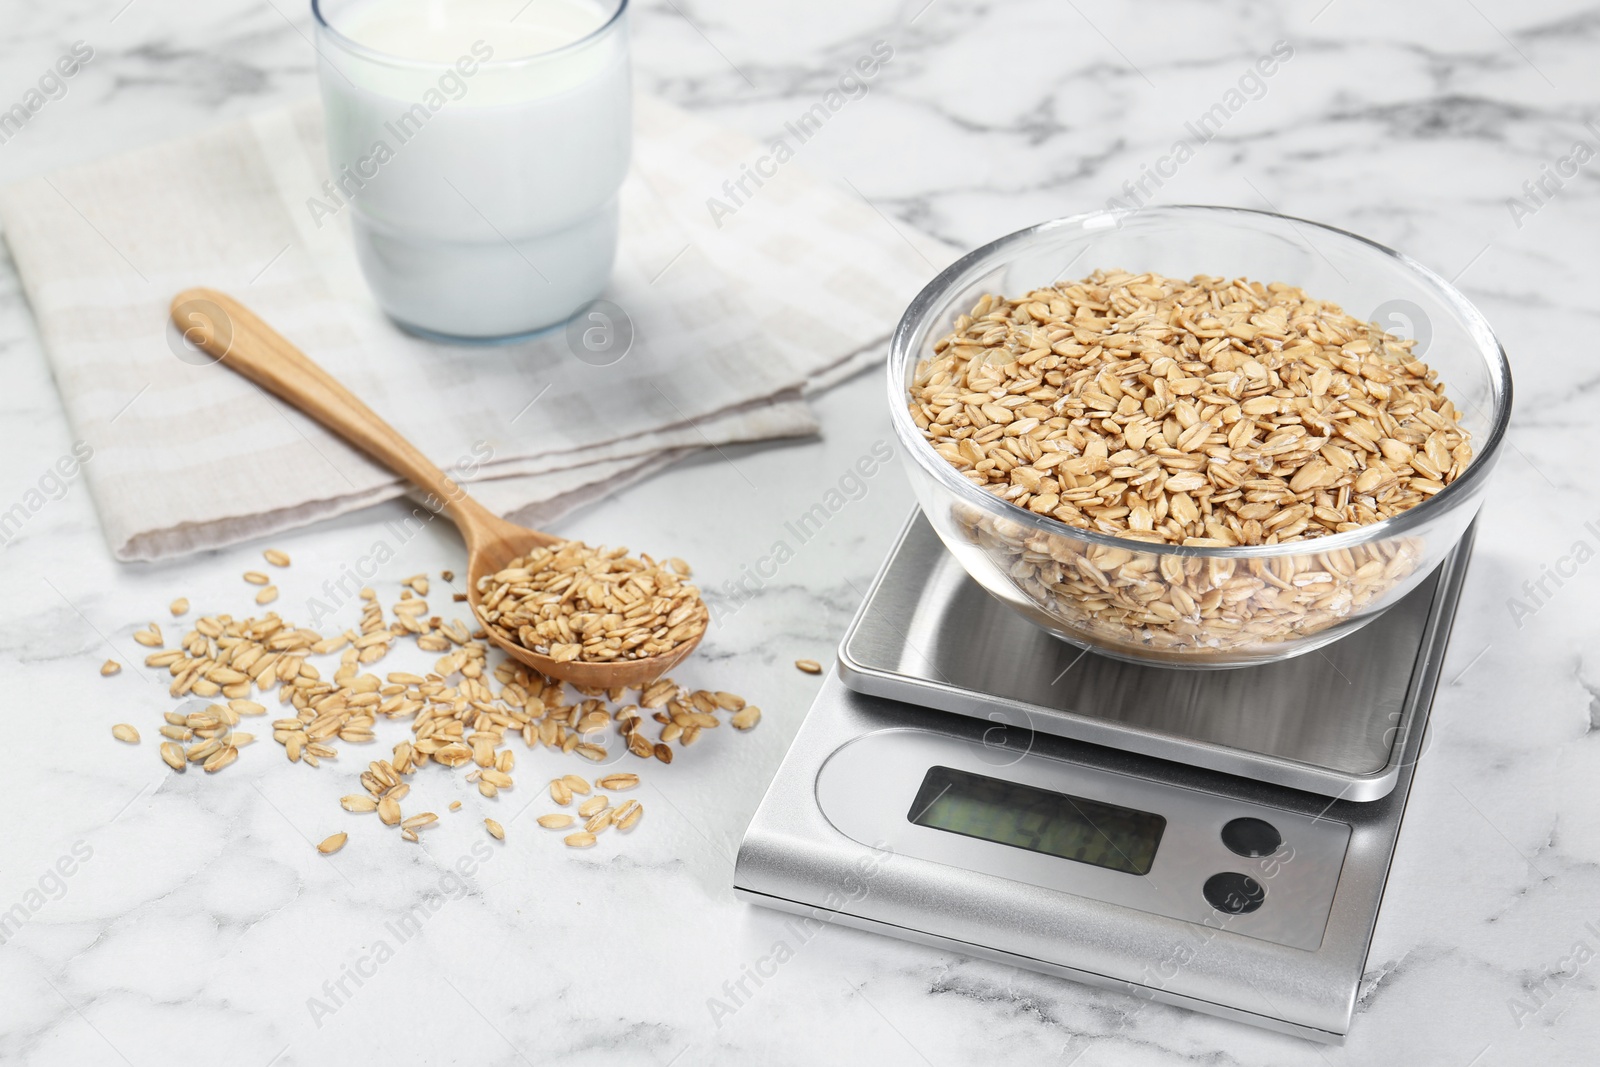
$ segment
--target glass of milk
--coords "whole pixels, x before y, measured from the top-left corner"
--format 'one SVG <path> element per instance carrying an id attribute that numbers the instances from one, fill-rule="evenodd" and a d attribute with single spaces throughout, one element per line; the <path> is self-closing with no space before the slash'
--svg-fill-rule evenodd
<path id="1" fill-rule="evenodd" d="M 363 273 L 384 311 L 408 331 L 445 340 L 508 340 L 560 323 L 601 294 L 610 273 L 618 240 L 617 194 L 628 164 L 632 128 L 625 0 L 312 0 L 332 178 L 306 204 L 319 229 L 337 214 L 348 214 Z"/>

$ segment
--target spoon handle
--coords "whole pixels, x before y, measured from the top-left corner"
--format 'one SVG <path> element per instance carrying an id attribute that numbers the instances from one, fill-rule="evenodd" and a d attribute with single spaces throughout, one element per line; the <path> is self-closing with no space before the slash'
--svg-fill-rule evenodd
<path id="1" fill-rule="evenodd" d="M 242 304 L 222 292 L 207 288 L 193 288 L 179 293 L 171 304 L 171 317 L 185 338 L 232 370 L 284 400 L 441 502 L 470 541 L 505 522 L 468 496 L 462 488 L 384 420 L 311 359 Z"/>

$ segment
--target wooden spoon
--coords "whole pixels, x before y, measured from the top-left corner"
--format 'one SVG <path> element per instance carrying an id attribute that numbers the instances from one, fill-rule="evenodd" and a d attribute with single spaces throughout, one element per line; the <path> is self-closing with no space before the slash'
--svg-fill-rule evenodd
<path id="1" fill-rule="evenodd" d="M 468 601 L 489 639 L 518 661 L 547 676 L 581 686 L 601 688 L 638 688 L 662 675 L 692 653 L 704 632 L 656 657 L 605 662 L 558 661 L 505 639 L 483 620 L 478 587 L 480 577 L 498 572 L 515 558 L 564 539 L 508 522 L 483 507 L 381 418 L 296 347 L 234 299 L 216 290 L 196 287 L 177 294 L 171 305 L 171 317 L 186 339 L 238 373 L 292 405 L 440 501 L 465 538 L 468 555 Z"/>

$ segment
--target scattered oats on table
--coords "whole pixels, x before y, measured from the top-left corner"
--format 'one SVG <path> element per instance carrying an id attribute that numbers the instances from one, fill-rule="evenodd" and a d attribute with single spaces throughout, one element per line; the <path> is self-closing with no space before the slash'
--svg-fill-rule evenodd
<path id="1" fill-rule="evenodd" d="M 101 676 L 110 676 L 118 673 L 122 670 L 122 666 L 119 661 L 107 659 L 101 666 L 99 672 Z"/>
<path id="2" fill-rule="evenodd" d="M 794 662 L 795 667 L 805 673 L 812 674 L 820 674 L 822 670 L 821 664 L 817 661 L 809 659 L 799 659 Z"/>
<path id="3" fill-rule="evenodd" d="M 551 813 L 537 817 L 538 824 L 543 828 L 555 830 L 568 830 L 582 818 L 582 830 L 564 837 L 565 843 L 571 847 L 590 848 L 606 830 L 614 827 L 624 833 L 629 831 L 642 819 L 643 807 L 638 801 L 630 799 L 617 806 L 612 806 L 609 797 L 596 793 L 579 805 L 577 818 L 567 813 Z M 610 780 L 620 788 L 630 788 L 638 783 L 637 775 L 619 774 L 602 779 L 600 785 Z M 562 785 L 562 794 L 569 802 L 572 794 L 565 789 L 565 782 L 557 779 L 551 786 Z"/>
<path id="4" fill-rule="evenodd" d="M 279 567 L 289 567 L 291 561 L 289 555 L 280 550 L 272 549 L 263 550 L 263 557 L 271 565 Z"/>
<path id="5" fill-rule="evenodd" d="M 390 753 L 350 770 L 362 788 L 339 799 L 344 812 L 373 813 L 410 843 L 438 816 L 404 812 L 411 776 L 429 763 L 463 771 L 488 796 L 514 787 L 517 758 L 509 742 L 597 760 L 607 759 L 608 741 L 640 757 L 671 761 L 671 741 L 688 745 L 701 730 L 718 725 L 715 712 L 731 713 L 731 723 L 750 709 L 735 694 L 686 689 L 670 679 L 660 679 L 641 690 L 573 688 L 502 658 L 468 622 L 428 615 L 427 578 L 407 578 L 388 618 L 374 588 L 359 590 L 359 624 L 329 634 L 296 625 L 270 610 L 256 616 L 200 614 L 170 650 L 154 622 L 134 636 L 150 650 L 143 665 L 170 678 L 168 692 L 173 699 L 202 698 L 195 707 L 165 712 L 159 756 L 180 774 L 194 763 L 212 775 L 230 766 L 256 737 L 234 729 L 244 716 L 266 716 L 269 695 L 284 707 L 269 720 L 271 736 L 289 760 L 315 768 L 341 755 L 342 746 L 374 743 L 379 720 L 399 721 L 410 732 Z M 615 570 L 616 558 L 607 553 L 570 574 L 609 587 L 592 595 L 630 599 L 635 618 L 648 616 L 658 623 L 651 637 L 677 641 L 705 622 L 698 591 L 648 562 Z M 541 826 L 566 830 L 584 848 L 609 827 L 628 830 L 643 810 L 632 800 L 614 808 L 582 775 L 568 774 L 550 781 L 550 798 L 563 805 L 586 796 L 582 830 L 572 815 L 541 817 Z M 371 672 L 405 637 L 437 657 L 430 670 Z M 605 789 L 633 789 L 640 777 L 615 771 L 602 777 Z M 260 598 L 276 594 L 266 575 L 250 572 Z M 652 721 L 639 711 L 642 703 L 656 710 L 660 741 L 645 734 Z M 130 724 L 116 724 L 113 735 L 134 744 L 139 736 Z M 323 655 L 337 659 L 326 671 L 312 662 Z M 688 627 L 671 617 L 688 605 Z M 121 665 L 108 659 L 101 673 L 116 673 Z M 584 621 L 559 616 L 566 627 Z"/>

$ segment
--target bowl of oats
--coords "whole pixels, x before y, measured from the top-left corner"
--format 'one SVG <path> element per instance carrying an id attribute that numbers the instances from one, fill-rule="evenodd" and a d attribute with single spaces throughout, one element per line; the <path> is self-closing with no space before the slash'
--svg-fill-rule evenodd
<path id="1" fill-rule="evenodd" d="M 947 269 L 914 299 L 892 337 L 888 372 L 891 415 L 921 507 L 951 553 L 983 588 L 1059 638 L 1113 658 L 1177 667 L 1238 668 L 1299 655 L 1345 636 L 1403 597 L 1439 564 L 1475 518 L 1509 422 L 1512 388 L 1507 356 L 1481 313 L 1446 280 L 1399 252 L 1335 228 L 1271 213 L 1224 207 L 1178 206 L 1094 213 L 1046 222 L 977 248 Z"/>

